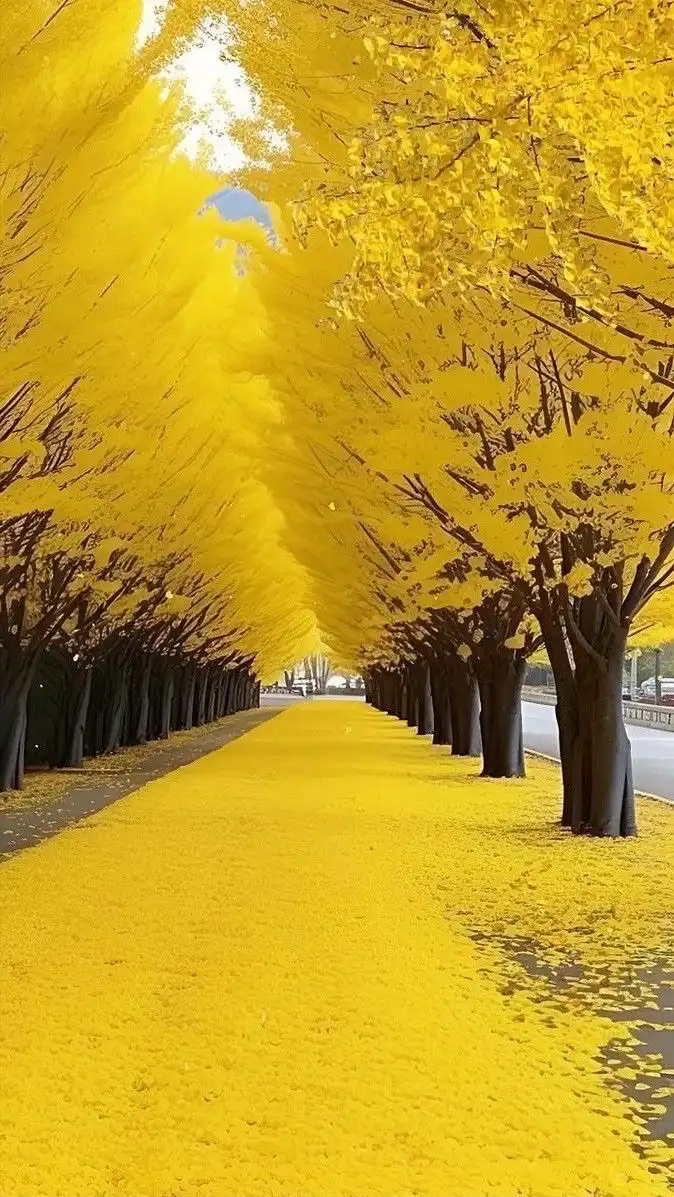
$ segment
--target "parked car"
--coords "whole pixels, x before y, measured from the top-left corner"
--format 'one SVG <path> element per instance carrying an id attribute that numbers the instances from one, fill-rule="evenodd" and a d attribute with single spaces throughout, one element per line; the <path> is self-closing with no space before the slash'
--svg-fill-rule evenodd
<path id="1" fill-rule="evenodd" d="M 301 679 L 293 684 L 290 694 L 305 697 L 313 693 L 314 687 L 313 679 Z"/>
<path id="2" fill-rule="evenodd" d="M 674 678 L 666 677 L 660 678 L 660 700 L 663 705 L 670 705 L 674 704 Z M 651 677 L 646 679 L 639 688 L 639 696 L 643 701 L 650 702 L 654 702 L 656 690 L 655 683 L 655 678 Z"/>
<path id="3" fill-rule="evenodd" d="M 666 677 L 660 678 L 660 689 L 662 694 L 668 693 L 674 695 L 674 678 Z M 646 694 L 654 694 L 656 687 L 656 681 L 655 677 L 650 677 L 643 681 L 640 688 Z"/>

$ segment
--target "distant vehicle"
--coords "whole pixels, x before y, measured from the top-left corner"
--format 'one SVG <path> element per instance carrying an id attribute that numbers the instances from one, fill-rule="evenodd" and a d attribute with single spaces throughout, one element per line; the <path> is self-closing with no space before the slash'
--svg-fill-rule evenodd
<path id="1" fill-rule="evenodd" d="M 294 683 L 290 691 L 291 694 L 305 697 L 313 693 L 314 687 L 313 679 L 301 679 Z"/>
<path id="2" fill-rule="evenodd" d="M 660 693 L 663 700 L 674 698 L 674 678 L 666 677 L 660 678 Z M 639 692 L 643 697 L 652 701 L 655 697 L 656 689 L 655 678 L 651 677 L 646 679 L 639 688 Z"/>

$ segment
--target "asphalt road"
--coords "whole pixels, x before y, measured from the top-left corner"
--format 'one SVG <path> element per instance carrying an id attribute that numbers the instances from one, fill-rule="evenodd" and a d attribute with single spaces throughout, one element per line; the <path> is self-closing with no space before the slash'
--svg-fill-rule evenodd
<path id="1" fill-rule="evenodd" d="M 674 803 L 674 732 L 626 725 L 632 748 L 634 789 L 663 797 Z M 525 747 L 550 756 L 559 757 L 557 725 L 553 706 L 529 702 L 522 702 Z"/>

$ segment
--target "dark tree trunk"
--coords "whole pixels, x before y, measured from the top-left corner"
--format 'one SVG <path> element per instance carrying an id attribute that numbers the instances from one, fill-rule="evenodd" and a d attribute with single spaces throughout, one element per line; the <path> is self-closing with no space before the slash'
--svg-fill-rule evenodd
<path id="1" fill-rule="evenodd" d="M 38 662 L 38 653 L 30 659 L 19 659 L 9 664 L 2 679 L 0 694 L 0 792 L 22 788 L 24 779 L 25 757 L 25 740 L 28 697 Z"/>
<path id="2" fill-rule="evenodd" d="M 573 820 L 573 810 L 578 800 L 574 795 L 582 793 L 582 759 L 580 750 L 578 693 L 567 649 L 566 638 L 547 592 L 542 588 L 541 600 L 536 610 L 553 674 L 556 691 L 556 702 L 555 711 L 559 737 L 563 793 L 561 825 L 571 828 Z"/>
<path id="3" fill-rule="evenodd" d="M 480 698 L 480 722 L 483 757 L 483 776 L 497 778 L 525 776 L 522 724 L 521 693 L 526 663 L 525 659 L 517 657 L 512 650 L 504 648 L 497 652 L 490 654 L 481 665 L 478 682 Z"/>
<path id="4" fill-rule="evenodd" d="M 85 753 L 85 737 L 92 686 L 92 671 L 90 667 L 78 672 L 73 679 L 72 695 L 69 700 L 64 729 L 63 750 L 57 763 L 68 768 L 80 768 L 83 762 Z"/>
<path id="5" fill-rule="evenodd" d="M 130 733 L 130 743 L 137 745 L 144 744 L 148 738 L 150 711 L 150 688 L 152 668 L 152 661 L 150 656 L 144 656 L 141 660 L 136 672 L 132 702 Z"/>
<path id="6" fill-rule="evenodd" d="M 563 792 L 561 826 L 572 828 L 574 808 L 582 801 L 581 797 L 583 789 L 583 772 L 580 742 L 579 711 L 576 687 L 572 679 L 571 684 L 558 684 L 555 712 L 559 739 Z"/>
<path id="7" fill-rule="evenodd" d="M 453 755 L 462 756 L 479 756 L 481 752 L 480 706 L 477 682 L 470 666 L 457 654 L 452 654 L 447 663 L 447 680 L 451 717 Z"/>
<path id="8" fill-rule="evenodd" d="M 425 661 L 416 671 L 417 709 L 417 735 L 423 735 L 432 734 L 434 730 L 432 696 L 430 678 L 430 670 L 428 665 Z"/>
<path id="9" fill-rule="evenodd" d="M 193 719 L 195 695 L 196 676 L 194 667 L 191 665 L 186 668 L 183 678 L 183 682 L 181 696 L 181 725 L 184 730 L 190 730 L 193 726 Z"/>
<path id="10" fill-rule="evenodd" d="M 206 720 L 206 713 L 207 709 L 206 705 L 209 676 L 209 670 L 207 666 L 201 668 L 198 673 L 197 697 L 195 722 L 197 726 L 201 726 L 205 724 Z"/>
<path id="11" fill-rule="evenodd" d="M 171 717 L 173 701 L 174 683 L 174 675 L 172 667 L 169 663 L 165 663 L 163 668 L 162 675 L 160 719 L 157 739 L 168 739 L 170 734 L 171 726 Z"/>
<path id="12" fill-rule="evenodd" d="M 404 722 L 407 718 L 408 696 L 407 679 L 405 671 L 396 675 L 395 708 L 393 714 L 400 720 Z"/>
<path id="13" fill-rule="evenodd" d="M 112 675 L 109 699 L 104 708 L 103 717 L 102 752 L 105 754 L 115 752 L 121 744 L 127 700 L 128 680 L 127 666 L 126 662 L 111 666 Z"/>
<path id="14" fill-rule="evenodd" d="M 170 717 L 170 731 L 177 731 L 182 729 L 182 699 L 185 671 L 183 667 L 178 667 L 173 669 L 173 684 Z"/>
<path id="15" fill-rule="evenodd" d="M 452 740 L 451 714 L 446 675 L 446 664 L 439 658 L 433 658 L 430 667 L 430 677 L 431 695 L 433 710 L 433 743 L 437 745 L 450 745 Z"/>
<path id="16" fill-rule="evenodd" d="M 216 703 L 219 683 L 219 677 L 211 672 L 211 675 L 208 689 L 206 713 L 206 722 L 210 724 L 215 720 Z"/>
<path id="17" fill-rule="evenodd" d="M 232 713 L 235 701 L 236 671 L 228 669 L 225 676 L 225 682 L 223 688 L 223 697 L 221 713 L 222 718 L 228 716 Z"/>
<path id="18" fill-rule="evenodd" d="M 392 673 L 382 671 L 377 677 L 375 694 L 377 709 L 384 713 L 391 715 L 395 713 L 397 701 L 396 696 L 396 682 Z"/>
<path id="19" fill-rule="evenodd" d="M 226 711 L 228 695 L 230 684 L 230 670 L 225 670 L 221 675 L 218 693 L 216 716 L 217 720 L 223 718 Z"/>
<path id="20" fill-rule="evenodd" d="M 615 637 L 607 654 L 605 669 L 588 656 L 576 671 L 578 703 L 578 734 L 573 747 L 572 767 L 575 785 L 572 795 L 571 827 L 574 832 L 606 837 L 622 837 L 635 835 L 637 831 L 630 745 L 623 718 L 622 695 L 625 637 L 621 635 Z"/>
<path id="21" fill-rule="evenodd" d="M 405 674 L 405 701 L 404 716 L 409 727 L 416 727 L 418 720 L 418 699 L 417 688 L 415 684 L 414 672 L 412 667 L 407 667 Z"/>
<path id="22" fill-rule="evenodd" d="M 380 694 L 382 701 L 382 710 L 392 717 L 399 718 L 399 714 L 401 707 L 401 683 L 399 675 L 393 671 L 385 673 L 380 683 Z"/>
<path id="23" fill-rule="evenodd" d="M 630 744 L 625 728 L 622 705 L 622 686 L 627 630 L 617 626 L 608 633 L 603 615 L 593 595 L 581 601 L 576 615 L 586 641 L 592 647 L 601 639 L 602 649 L 591 653 L 581 646 L 574 646 L 575 669 L 571 666 L 558 615 L 549 603 L 543 603 L 539 618 L 554 676 L 557 693 L 556 717 L 558 723 L 564 797 L 561 823 L 579 834 L 619 837 L 631 836 L 637 833 Z"/>

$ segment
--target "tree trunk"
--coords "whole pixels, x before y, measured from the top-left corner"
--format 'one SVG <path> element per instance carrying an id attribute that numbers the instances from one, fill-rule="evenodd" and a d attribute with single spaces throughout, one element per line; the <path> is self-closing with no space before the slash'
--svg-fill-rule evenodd
<path id="1" fill-rule="evenodd" d="M 406 671 L 405 684 L 405 703 L 404 716 L 409 727 L 416 727 L 418 720 L 418 697 L 413 668 L 409 666 Z"/>
<path id="2" fill-rule="evenodd" d="M 206 720 L 206 704 L 209 676 L 209 668 L 206 666 L 199 669 L 198 673 L 196 715 L 195 722 L 197 726 L 201 726 L 205 724 Z"/>
<path id="3" fill-rule="evenodd" d="M 578 701 L 575 683 L 564 684 L 557 681 L 557 696 L 555 710 L 559 740 L 563 790 L 561 826 L 572 828 L 574 809 L 580 799 L 573 796 L 582 794 L 583 786 L 583 774 L 580 738 Z"/>
<path id="4" fill-rule="evenodd" d="M 173 678 L 172 699 L 171 703 L 169 731 L 177 731 L 182 729 L 182 698 L 185 675 L 185 671 L 184 667 L 177 667 L 172 670 Z"/>
<path id="5" fill-rule="evenodd" d="M 193 722 L 195 695 L 196 675 L 194 666 L 190 665 L 186 667 L 184 676 L 181 697 L 181 725 L 184 730 L 191 730 L 193 726 Z"/>
<path id="6" fill-rule="evenodd" d="M 623 837 L 637 834 L 630 745 L 625 728 L 622 705 L 622 687 L 627 630 L 619 626 L 608 632 L 593 596 L 588 596 L 575 614 L 590 648 L 595 640 L 602 643 L 602 651 L 589 652 L 581 645 L 574 645 L 575 670 L 571 665 L 558 613 L 549 604 L 543 604 L 539 618 L 554 676 L 557 694 L 556 711 L 564 792 L 562 822 L 576 834 Z"/>
<path id="7" fill-rule="evenodd" d="M 118 749 L 121 742 L 127 699 L 127 663 L 112 665 L 112 684 L 109 694 L 109 699 L 104 708 L 103 721 L 102 750 L 103 754 L 111 753 Z"/>
<path id="8" fill-rule="evenodd" d="M 602 669 L 599 663 L 588 657 L 577 671 L 578 687 L 578 736 L 574 747 L 573 767 L 575 779 L 580 772 L 580 784 L 574 789 L 571 825 L 574 832 L 606 837 L 627 837 L 637 833 L 630 744 L 625 728 L 622 705 L 622 687 L 626 636 L 621 634 L 615 637 L 606 656 L 606 667 Z"/>
<path id="9" fill-rule="evenodd" d="M 579 734 L 579 713 L 577 688 L 567 649 L 566 638 L 561 626 L 559 615 L 555 613 L 549 594 L 542 586 L 541 597 L 536 609 L 551 667 L 556 689 L 556 702 L 555 711 L 559 737 L 563 792 L 561 825 L 571 828 L 573 819 L 573 810 L 577 800 L 574 795 L 582 793 L 582 763 Z"/>
<path id="10" fill-rule="evenodd" d="M 210 675 L 206 707 L 206 722 L 210 724 L 215 721 L 215 708 L 217 693 L 218 679 L 217 675 L 213 675 L 212 670 Z"/>
<path id="11" fill-rule="evenodd" d="M 403 681 L 399 672 L 395 671 L 391 671 L 387 677 L 387 688 L 384 692 L 385 701 L 384 708 L 388 714 L 395 718 L 402 719 L 403 703 Z"/>
<path id="12" fill-rule="evenodd" d="M 225 687 L 223 693 L 222 712 L 222 716 L 226 717 L 230 715 L 234 712 L 236 699 L 236 692 L 237 674 L 236 670 L 228 669 L 226 675 Z"/>
<path id="13" fill-rule="evenodd" d="M 132 744 L 138 745 L 146 743 L 148 736 L 150 709 L 150 685 L 152 669 L 152 660 L 150 656 L 145 656 L 142 660 L 135 682 L 134 693 L 132 697 L 132 719 L 130 731 L 130 739 Z"/>
<path id="14" fill-rule="evenodd" d="M 227 697 L 230 684 L 230 670 L 224 670 L 221 676 L 216 714 L 216 719 L 221 719 L 224 715 L 226 707 Z"/>
<path id="15" fill-rule="evenodd" d="M 58 763 L 64 767 L 75 768 L 80 768 L 84 760 L 85 740 L 85 733 L 92 687 L 92 671 L 90 667 L 80 671 L 73 680 L 74 688 L 66 717 L 65 726 L 64 751 L 62 756 Z"/>
<path id="16" fill-rule="evenodd" d="M 430 675 L 431 697 L 433 709 L 433 743 L 437 745 L 450 745 L 452 740 L 451 714 L 446 676 L 446 668 L 441 659 L 433 658 L 430 667 Z"/>
<path id="17" fill-rule="evenodd" d="M 497 653 L 490 654 L 480 669 L 478 683 L 480 698 L 480 722 L 483 757 L 483 776 L 496 778 L 521 777 L 525 775 L 522 726 L 521 693 L 526 663 L 523 658 L 519 658 L 510 650 L 504 648 Z"/>
<path id="18" fill-rule="evenodd" d="M 173 700 L 174 680 L 173 670 L 170 664 L 166 663 L 163 668 L 162 677 L 160 719 L 157 738 L 162 739 L 168 739 L 170 734 L 171 726 L 171 716 Z"/>
<path id="19" fill-rule="evenodd" d="M 477 682 L 469 665 L 454 653 L 448 660 L 447 671 L 447 682 L 450 706 L 452 735 L 452 755 L 463 756 L 479 756 L 481 752 L 480 706 Z"/>
<path id="20" fill-rule="evenodd" d="M 434 730 L 433 719 L 433 708 L 429 665 L 425 662 L 416 670 L 417 704 L 418 717 L 417 722 L 417 735 L 423 735 L 432 734 Z"/>
<path id="21" fill-rule="evenodd" d="M 25 757 L 25 738 L 27 719 L 27 707 L 28 697 L 38 662 L 38 653 L 31 659 L 18 659 L 7 668 L 2 680 L 2 688 L 0 692 L 0 792 L 23 788 Z"/>

